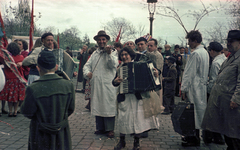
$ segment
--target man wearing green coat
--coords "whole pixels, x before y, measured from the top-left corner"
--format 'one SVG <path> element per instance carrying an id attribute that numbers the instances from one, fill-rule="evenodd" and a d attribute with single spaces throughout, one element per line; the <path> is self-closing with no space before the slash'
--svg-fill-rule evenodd
<path id="1" fill-rule="evenodd" d="M 30 150 L 68 150 L 72 150 L 71 142 L 71 138 L 68 120 L 68 116 L 69 116 L 73 113 L 75 105 L 75 93 L 73 83 L 55 74 L 56 66 L 56 59 L 53 53 L 50 51 L 43 50 L 38 56 L 37 67 L 40 75 L 40 79 L 35 81 L 27 87 L 25 99 L 21 109 L 22 114 L 27 118 L 31 119 L 30 128 L 28 148 Z"/>

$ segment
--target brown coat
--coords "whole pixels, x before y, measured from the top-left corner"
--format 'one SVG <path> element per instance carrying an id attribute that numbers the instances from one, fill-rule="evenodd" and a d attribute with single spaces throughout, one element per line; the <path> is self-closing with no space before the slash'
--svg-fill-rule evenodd
<path id="1" fill-rule="evenodd" d="M 150 60 L 152 60 L 154 67 L 156 67 L 159 71 L 160 69 L 161 73 L 159 77 L 161 85 L 162 85 L 162 74 L 164 62 L 163 56 L 162 55 L 159 51 L 155 50 L 153 52 L 149 52 L 149 51 L 146 52 L 146 56 L 148 56 Z M 162 89 L 161 89 L 158 91 L 155 92 L 159 95 L 159 102 L 161 109 L 163 106 L 162 107 L 163 95 L 163 86 Z"/>
<path id="2" fill-rule="evenodd" d="M 233 56 L 228 58 L 222 65 L 217 78 L 215 82 L 211 91 L 209 100 L 207 108 L 205 112 L 204 118 L 202 124 L 202 128 L 205 129 L 223 134 L 229 137 L 234 138 L 240 139 L 240 128 L 239 130 L 240 124 L 240 50 L 238 50 Z M 239 107 L 232 109 L 230 107 L 230 103 L 231 101 L 237 103 Z"/>
<path id="3" fill-rule="evenodd" d="M 162 82 L 162 76 L 163 66 L 164 62 L 163 57 L 159 51 L 155 50 L 153 52 L 149 52 L 149 51 L 146 52 L 146 56 L 150 57 L 149 58 L 153 63 L 154 67 L 155 67 L 159 70 L 161 71 L 160 79 Z"/>

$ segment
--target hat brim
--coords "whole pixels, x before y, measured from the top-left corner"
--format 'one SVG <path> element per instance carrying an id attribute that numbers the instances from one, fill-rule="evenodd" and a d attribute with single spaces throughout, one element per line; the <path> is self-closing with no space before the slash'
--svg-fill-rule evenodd
<path id="1" fill-rule="evenodd" d="M 93 37 L 95 38 L 94 39 L 96 42 L 98 38 L 102 36 L 105 37 L 106 37 L 107 40 L 110 40 L 110 36 L 106 35 L 97 35 Z"/>

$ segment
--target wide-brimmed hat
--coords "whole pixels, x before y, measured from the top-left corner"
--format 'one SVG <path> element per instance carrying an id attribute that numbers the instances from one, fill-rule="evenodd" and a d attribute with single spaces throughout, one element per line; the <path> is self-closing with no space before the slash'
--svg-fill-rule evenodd
<path id="1" fill-rule="evenodd" d="M 101 30 L 96 34 L 98 35 L 94 36 L 94 40 L 96 40 L 97 42 L 98 37 L 102 36 L 106 37 L 107 40 L 110 40 L 110 36 L 106 34 L 107 33 L 103 30 Z"/>
<path id="2" fill-rule="evenodd" d="M 230 30 L 227 37 L 227 40 L 231 40 L 235 39 L 240 40 L 240 30 Z"/>

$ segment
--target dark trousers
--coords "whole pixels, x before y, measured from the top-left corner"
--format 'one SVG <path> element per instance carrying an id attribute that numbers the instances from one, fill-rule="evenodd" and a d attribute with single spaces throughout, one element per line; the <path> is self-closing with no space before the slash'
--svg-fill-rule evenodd
<path id="1" fill-rule="evenodd" d="M 83 89 L 85 90 L 86 81 L 88 80 L 84 79 L 83 80 Z"/>
<path id="2" fill-rule="evenodd" d="M 96 118 L 96 130 L 99 131 L 99 130 L 106 131 L 114 131 L 115 121 L 115 117 L 103 117 L 98 116 L 94 117 Z"/>
<path id="3" fill-rule="evenodd" d="M 164 90 L 163 99 L 163 105 L 165 108 L 165 110 L 163 111 L 168 112 L 172 112 L 174 108 L 175 104 L 174 100 L 175 96 L 174 97 L 175 90 L 167 89 Z"/>
<path id="4" fill-rule="evenodd" d="M 228 147 L 227 146 L 227 150 L 240 150 L 240 139 L 233 138 L 227 137 L 229 136 L 224 135 L 225 141 Z"/>
<path id="5" fill-rule="evenodd" d="M 179 82 L 179 75 L 177 75 L 176 82 L 175 95 L 178 96 L 179 96 L 179 91 L 180 87 Z"/>

